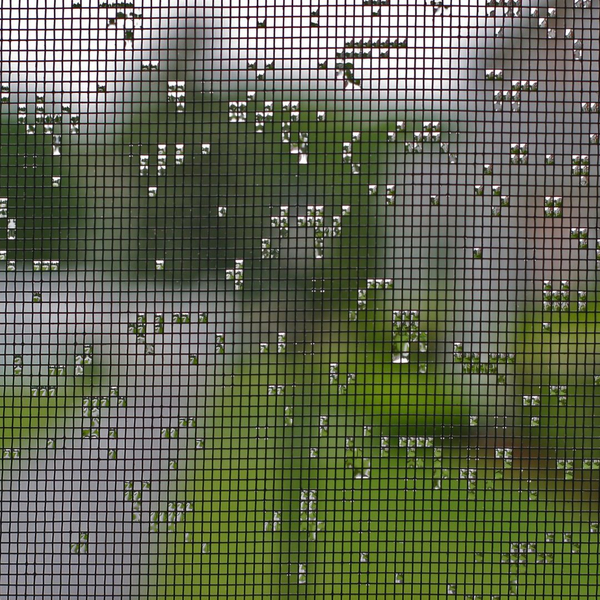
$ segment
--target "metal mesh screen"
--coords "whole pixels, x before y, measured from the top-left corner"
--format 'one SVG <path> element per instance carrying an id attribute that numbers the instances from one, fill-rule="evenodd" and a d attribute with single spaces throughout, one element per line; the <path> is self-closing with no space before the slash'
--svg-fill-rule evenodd
<path id="1" fill-rule="evenodd" d="M 0 7 L 0 371 L 1 488 L 0 597 L 9 599 L 388 598 L 597 598 L 598 588 L 600 443 L 595 432 L 600 381 L 597 277 L 600 254 L 598 155 L 600 133 L 599 20 L 597 0 L 456 0 L 361 0 L 244 2 L 5 0 Z"/>

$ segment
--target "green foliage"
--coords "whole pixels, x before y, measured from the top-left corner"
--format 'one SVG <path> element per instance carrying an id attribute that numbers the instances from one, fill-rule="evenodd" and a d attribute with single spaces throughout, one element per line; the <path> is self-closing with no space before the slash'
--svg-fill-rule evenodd
<path id="1" fill-rule="evenodd" d="M 4 226 L 0 231 L 2 238 L 2 247 L 7 250 L 9 260 L 74 260 L 85 247 L 87 233 L 84 197 L 78 189 L 76 177 L 72 177 L 73 165 L 78 165 L 77 150 L 66 144 L 56 144 L 55 136 L 44 131 L 44 125 L 37 126 L 29 135 L 25 133 L 26 124 L 16 124 L 3 119 L 0 123 L 0 197 L 8 198 L 8 217 L 16 220 L 16 239 L 6 239 L 7 230 Z M 57 124 L 55 133 L 59 132 Z"/>
<path id="2" fill-rule="evenodd" d="M 55 395 L 41 394 L 21 396 L 15 394 L 16 390 L 12 390 L 13 396 L 4 395 L 0 409 L 0 448 L 4 449 L 34 447 L 55 436 L 57 430 L 63 427 L 74 414 L 76 405 L 81 402 L 81 391 L 71 390 L 67 393 L 63 390 Z"/>

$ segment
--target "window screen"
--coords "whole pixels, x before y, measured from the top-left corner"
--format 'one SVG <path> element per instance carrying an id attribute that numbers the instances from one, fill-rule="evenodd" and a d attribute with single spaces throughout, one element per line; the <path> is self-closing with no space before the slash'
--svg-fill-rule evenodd
<path id="1" fill-rule="evenodd" d="M 0 351 L 1 501 L 0 596 L 7 599 L 440 598 L 596 598 L 598 593 L 600 443 L 596 439 L 600 379 L 598 319 L 599 18 L 596 0 L 431 0 L 250 1 L 7 1 L 0 7 Z"/>

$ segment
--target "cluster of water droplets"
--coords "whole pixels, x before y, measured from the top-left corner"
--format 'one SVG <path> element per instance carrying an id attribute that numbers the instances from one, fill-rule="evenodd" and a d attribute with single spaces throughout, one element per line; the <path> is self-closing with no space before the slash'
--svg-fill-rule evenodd
<path id="1" fill-rule="evenodd" d="M 442 354 L 458 373 L 458 385 L 473 390 L 482 379 L 502 389 L 515 377 L 512 367 L 520 358 L 511 347 L 511 320 L 523 287 L 500 294 L 504 271 L 522 267 L 536 287 L 525 290 L 541 298 L 544 317 L 534 334 L 546 334 L 551 347 L 561 340 L 558 317 L 586 311 L 588 290 L 562 277 L 548 280 L 558 262 L 560 271 L 590 271 L 588 239 L 599 236 L 584 207 L 569 206 L 564 194 L 536 178 L 566 179 L 560 188 L 591 189 L 596 179 L 598 132 L 588 132 L 585 153 L 560 153 L 517 129 L 499 141 L 496 128 L 484 129 L 481 143 L 476 123 L 457 128 L 448 120 L 426 118 L 387 127 L 377 142 L 390 150 L 383 170 L 366 171 L 360 126 L 332 143 L 342 173 L 357 182 L 360 201 L 374 202 L 388 224 L 382 231 L 390 247 L 385 267 L 358 283 L 346 321 L 357 323 L 383 297 L 393 306 L 384 320 L 389 339 L 384 358 L 397 375 L 407 374 L 416 360 L 419 377 L 427 377 L 439 365 L 427 363 L 432 345 L 424 299 L 432 278 L 426 274 L 447 258 L 464 267 L 463 289 L 451 298 L 459 307 L 447 333 Z M 117 473 L 109 482 L 85 482 L 89 494 L 61 507 L 47 496 L 42 479 L 31 483 L 37 509 L 66 524 L 68 514 L 79 514 L 51 551 L 36 544 L 36 553 L 62 557 L 65 570 L 78 564 L 81 585 L 89 584 L 95 555 L 132 556 L 131 548 L 180 532 L 187 544 L 199 537 L 200 556 L 219 552 L 206 530 L 185 526 L 197 510 L 192 500 L 172 498 L 177 472 L 195 467 L 209 449 L 219 457 L 221 438 L 201 425 L 207 415 L 190 401 L 206 400 L 222 382 L 211 379 L 224 357 L 234 354 L 234 325 L 226 322 L 224 307 L 207 306 L 201 295 L 176 298 L 183 307 L 173 311 L 174 295 L 153 307 L 136 297 L 82 298 L 60 288 L 61 261 L 43 258 L 23 267 L 8 245 L 19 237 L 18 220 L 10 215 L 14 200 L 9 195 L 0 199 L 0 219 L 5 219 L 7 247 L 0 250 L 7 274 L 31 271 L 41 276 L 7 301 L 29 307 L 9 335 L 23 336 L 18 326 L 30 326 L 36 333 L 4 357 L 11 388 L 32 399 L 74 396 L 79 434 L 76 441 L 65 436 L 37 440 L 46 454 L 36 460 L 37 469 L 60 474 L 66 456 L 75 470 Z M 374 546 L 373 515 L 364 515 L 375 483 L 393 457 L 401 456 L 403 471 L 393 481 L 411 502 L 418 503 L 423 491 L 443 500 L 475 501 L 499 493 L 515 469 L 516 447 L 494 447 L 491 479 L 478 456 L 458 469 L 434 436 L 379 434 L 367 420 L 352 434 L 336 403 L 351 394 L 364 377 L 350 360 L 326 360 L 318 405 L 310 412 L 309 392 L 295 394 L 302 379 L 264 375 L 257 393 L 243 395 L 259 412 L 236 430 L 251 440 L 248 447 L 274 472 L 271 458 L 283 429 L 295 431 L 293 449 L 308 472 L 318 473 L 290 504 L 269 509 L 252 532 L 268 543 L 292 528 L 309 556 L 333 545 L 336 521 L 358 521 L 348 548 L 341 551 L 353 584 L 406 586 L 415 575 L 395 564 L 388 570 L 378 568 L 388 559 Z M 275 127 L 283 145 L 300 170 L 319 162 L 307 124 L 325 127 L 333 112 L 328 108 L 305 113 L 300 100 L 270 100 L 259 87 L 280 73 L 267 47 L 244 59 L 247 81 L 258 89 L 244 90 L 242 99 L 228 100 L 223 109 L 230 132 L 252 125 L 257 137 Z M 271 205 L 268 225 L 252 240 L 259 261 L 278 264 L 281 240 L 303 240 L 314 263 L 334 255 L 335 241 L 348 234 L 345 225 L 358 207 L 344 200 L 332 207 L 318 201 L 299 206 Z M 517 531 L 495 548 L 475 553 L 475 562 L 489 560 L 502 566 L 501 584 L 515 594 L 537 564 L 551 565 L 558 554 L 578 554 L 582 543 L 596 543 L 597 523 L 587 532 L 564 533 L 558 545 L 553 531 Z M 323 48 L 318 67 L 350 94 L 373 90 L 365 70 L 384 74 L 391 55 L 399 63 L 416 40 L 399 36 L 383 42 L 353 31 L 344 33 L 342 43 Z M 173 143 L 158 142 L 136 156 L 135 168 L 150 201 L 159 202 L 168 192 L 169 178 L 181 175 L 189 160 L 212 156 L 212 144 L 204 139 L 184 142 L 183 135 Z M 34 110 L 17 100 L 17 121 L 25 135 L 44 134 L 59 165 L 67 137 L 73 141 L 80 133 L 81 117 L 66 103 L 59 113 L 47 112 L 45 94 L 36 92 Z M 482 103 L 498 115 L 523 114 L 547 88 L 541 80 L 522 77 L 505 80 L 505 69 L 487 69 L 482 79 Z M 522 411 L 532 428 L 565 415 L 572 398 L 570 384 L 544 382 L 522 396 Z M 574 28 L 562 28 L 555 8 L 528 7 L 527 19 L 536 21 L 545 39 L 567 41 L 570 60 L 581 64 L 592 42 Z M 510 212 L 530 202 L 538 215 L 526 231 L 546 228 L 550 245 L 515 247 L 500 233 L 514 228 L 520 216 Z M 200 84 L 175 78 L 166 82 L 159 99 L 175 112 L 174 131 L 194 109 L 187 90 Z M 260 332 L 253 350 L 275 362 L 294 352 L 293 335 L 280 329 Z M 134 50 L 140 16 L 131 6 L 121 14 L 118 3 L 107 3 L 109 27 L 119 28 L 125 50 Z M 235 298 L 247 290 L 249 259 L 240 255 L 215 276 Z M 121 530 L 120 553 L 114 552 L 116 533 L 103 528 L 101 517 L 86 523 L 81 506 L 100 503 L 114 517 L 120 510 L 129 524 Z M 600 463 L 590 456 L 560 456 L 552 468 L 570 482 L 577 470 L 596 471 Z M 311 584 L 320 568 L 316 560 L 290 560 L 286 576 L 300 586 Z M 481 14 L 490 19 L 521 19 L 525 8 L 511 0 L 488 3 Z M 37 364 L 41 335 L 68 340 L 70 351 L 60 356 L 49 347 L 45 363 Z M 93 573 L 112 579 L 113 597 L 132 584 L 114 562 Z M 598 90 L 581 94 L 580 112 L 597 129 Z M 369 11 L 370 26 L 379 29 L 389 6 L 366 2 L 356 12 Z M 6 493 L 7 514 L 19 513 L 22 525 L 27 508 L 15 489 Z M 238 208 L 220 197 L 216 214 L 225 229 Z M 166 255 L 149 258 L 148 271 L 178 272 Z M 518 484 L 528 503 L 539 508 L 537 487 L 530 480 Z M 161 61 L 141 61 L 139 78 L 161 72 Z M 426 15 L 439 24 L 452 11 L 437 2 Z M 311 9 L 307 27 L 318 32 L 327 11 Z M 24 458 L 20 446 L 3 448 L 4 459 L 16 464 Z M 268 31 L 271 14 L 256 14 L 256 31 Z M 473 404 L 469 422 L 475 431 L 485 417 Z M 47 185 L 61 189 L 67 178 L 52 172 Z M 402 512 L 408 503 L 391 494 L 391 506 Z M 428 182 L 418 179 L 435 165 L 441 171 Z M 2 103 L 11 104 L 11 86 L 2 85 Z M 447 595 L 457 595 L 460 584 L 446 581 Z M 412 541 L 396 532 L 394 542 L 408 548 Z M 566 267 L 554 249 L 574 256 Z M 58 498 L 75 493 L 64 480 Z M 92 94 L 107 94 L 106 84 L 98 82 Z M 77 590 L 65 583 L 64 594 L 75 597 Z M 437 253 L 460 238 L 464 245 Z M 507 327 L 507 331 L 484 331 L 494 325 Z M 440 233 L 455 223 L 457 234 Z M 265 409 L 277 409 L 275 417 L 262 415 Z M 575 8 L 589 8 L 588 1 L 575 3 Z M 502 39 L 503 28 L 495 29 L 495 39 Z M 521 249 L 534 265 L 521 260 Z M 316 37 L 331 40 L 330 31 Z M 17 542 L 17 554 L 28 551 Z M 478 149 L 474 166 L 472 144 Z"/>

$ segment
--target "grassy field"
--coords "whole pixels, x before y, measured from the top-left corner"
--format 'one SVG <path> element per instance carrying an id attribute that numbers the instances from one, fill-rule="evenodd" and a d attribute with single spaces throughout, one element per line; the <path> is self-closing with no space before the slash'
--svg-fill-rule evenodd
<path id="1" fill-rule="evenodd" d="M 576 430 L 551 417 L 539 431 L 529 430 L 503 447 L 475 438 L 468 441 L 427 434 L 415 416 L 426 414 L 432 424 L 460 423 L 461 407 L 439 400 L 440 387 L 418 382 L 419 377 L 407 375 L 408 383 L 369 381 L 368 387 L 377 393 L 363 393 L 370 375 L 359 375 L 350 407 L 336 392 L 327 391 L 326 373 L 298 358 L 286 366 L 254 366 L 234 379 L 229 393 L 206 427 L 210 434 L 191 457 L 180 497 L 181 513 L 156 525 L 157 554 L 161 559 L 142 597 L 163 598 L 376 597 L 440 598 L 455 594 L 459 597 L 593 598 L 598 588 L 598 503 L 586 490 L 598 480 L 577 458 L 571 471 L 560 462 L 572 458 L 567 439 L 554 439 L 552 435 L 574 436 Z M 590 447 L 578 451 L 577 457 L 599 455 Z M 573 403 L 568 414 L 575 420 L 581 407 Z M 388 423 L 380 419 L 384 397 Z M 446 410 L 436 410 L 435 397 Z"/>

